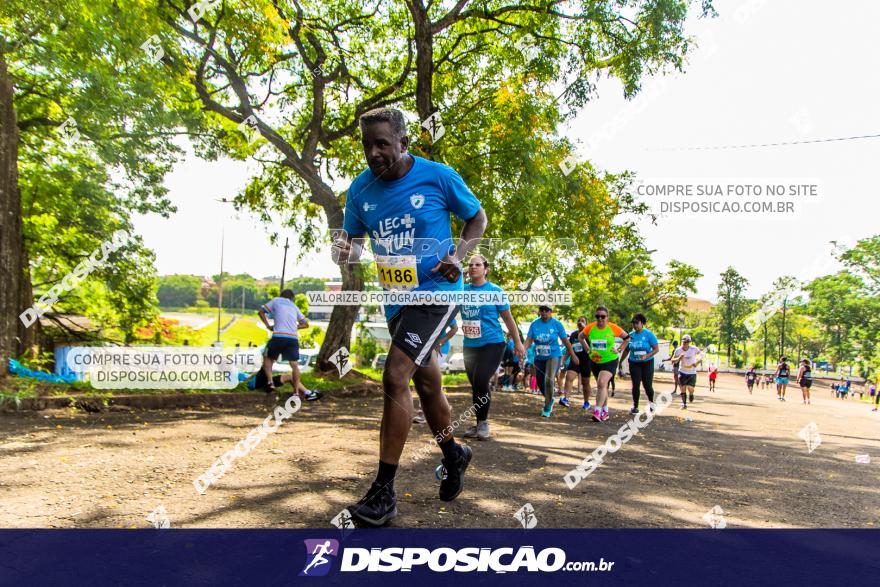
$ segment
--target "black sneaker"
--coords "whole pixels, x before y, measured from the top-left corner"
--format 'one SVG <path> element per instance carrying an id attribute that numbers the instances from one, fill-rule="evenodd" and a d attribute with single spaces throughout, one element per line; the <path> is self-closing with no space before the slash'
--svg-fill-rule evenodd
<path id="1" fill-rule="evenodd" d="M 689 394 L 689 401 L 692 402 L 694 401 L 694 396 L 693 394 Z"/>
<path id="2" fill-rule="evenodd" d="M 459 445 L 461 448 L 461 452 L 457 461 L 450 463 L 445 459 L 441 461 L 443 468 L 443 474 L 440 485 L 439 498 L 443 501 L 452 501 L 460 494 L 464 486 L 463 479 L 464 474 L 472 458 L 472 451 L 467 445 Z"/>
<path id="3" fill-rule="evenodd" d="M 354 519 L 376 527 L 381 526 L 397 516 L 396 495 L 389 485 L 382 486 L 374 482 L 365 496 L 353 506 L 349 506 L 348 510 Z"/>

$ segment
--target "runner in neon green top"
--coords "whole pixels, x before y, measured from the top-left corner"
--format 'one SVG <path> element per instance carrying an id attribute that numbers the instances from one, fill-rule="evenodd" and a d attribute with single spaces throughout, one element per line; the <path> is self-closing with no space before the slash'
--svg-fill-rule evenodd
<path id="1" fill-rule="evenodd" d="M 625 351 L 630 337 L 624 330 L 617 325 L 608 321 L 608 311 L 606 307 L 598 306 L 595 316 L 596 321 L 586 325 L 579 335 L 579 339 L 582 344 L 590 349 L 591 371 L 597 382 L 596 404 L 592 418 L 596 422 L 609 420 L 609 416 L 607 407 L 609 382 L 616 373 L 620 354 Z M 615 337 L 621 337 L 623 344 L 619 351 L 615 350 Z"/>

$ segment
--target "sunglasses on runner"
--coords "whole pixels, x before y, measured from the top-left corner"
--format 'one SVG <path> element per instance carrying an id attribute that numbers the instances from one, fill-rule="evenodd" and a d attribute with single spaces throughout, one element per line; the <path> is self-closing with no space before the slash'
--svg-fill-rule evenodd
<path id="1" fill-rule="evenodd" d="M 607 315 L 602 315 L 596 314 L 595 317 L 597 319 L 606 319 L 607 317 Z"/>

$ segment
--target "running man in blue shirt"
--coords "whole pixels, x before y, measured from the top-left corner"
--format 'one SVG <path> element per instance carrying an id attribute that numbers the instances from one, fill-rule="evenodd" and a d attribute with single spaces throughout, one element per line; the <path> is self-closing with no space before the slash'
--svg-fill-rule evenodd
<path id="1" fill-rule="evenodd" d="M 388 290 L 430 291 L 461 291 L 463 287 L 461 262 L 485 232 L 487 220 L 480 203 L 456 171 L 445 165 L 411 155 L 407 151 L 409 141 L 402 112 L 394 109 L 376 109 L 359 117 L 364 155 L 369 168 L 354 180 L 348 191 L 342 232 L 334 237 L 333 256 L 338 263 L 357 262 L 360 246 L 352 240 L 369 235 L 381 285 Z M 367 494 L 349 510 L 353 517 L 378 527 L 397 515 L 393 482 L 411 424 L 413 404 L 408 383 L 413 380 L 428 423 L 443 453 L 442 463 L 446 473 L 440 484 L 439 499 L 446 501 L 456 499 L 463 487 L 463 475 L 472 457 L 471 448 L 456 443 L 452 434 L 450 407 L 441 389 L 441 373 L 433 349 L 444 328 L 456 314 L 456 305 L 388 305 L 385 310 L 392 342 L 383 374 L 384 406 L 380 432 L 380 451 L 377 477 Z M 458 244 L 452 239 L 450 213 L 465 223 Z"/>
<path id="2" fill-rule="evenodd" d="M 539 307 L 539 318 L 533 321 L 528 331 L 525 347 L 529 348 L 535 342 L 535 357 L 534 361 L 538 386 L 545 398 L 542 417 L 550 417 L 553 407 L 556 376 L 556 372 L 563 353 L 558 342 L 563 343 L 574 364 L 579 365 L 578 355 L 574 352 L 565 329 L 561 322 L 552 317 L 552 309 L 548 306 L 543 305 Z"/>

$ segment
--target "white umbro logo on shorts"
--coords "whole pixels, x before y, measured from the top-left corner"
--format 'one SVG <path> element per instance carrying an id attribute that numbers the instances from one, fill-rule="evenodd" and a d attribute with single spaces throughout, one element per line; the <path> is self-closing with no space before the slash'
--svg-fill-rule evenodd
<path id="1" fill-rule="evenodd" d="M 411 346 L 415 347 L 422 342 L 419 336 L 415 333 L 408 332 L 406 333 L 407 339 L 406 343 L 407 341 Z"/>

